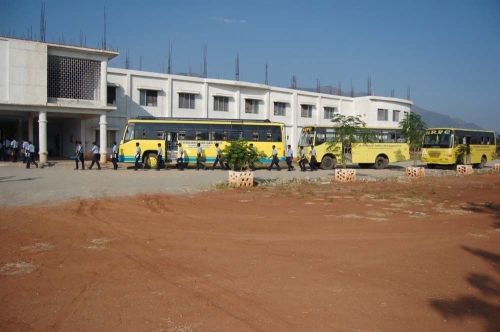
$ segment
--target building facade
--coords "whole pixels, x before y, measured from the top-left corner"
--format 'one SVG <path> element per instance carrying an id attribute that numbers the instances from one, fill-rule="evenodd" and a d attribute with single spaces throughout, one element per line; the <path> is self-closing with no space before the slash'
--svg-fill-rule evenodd
<path id="1" fill-rule="evenodd" d="M 112 142 L 121 140 L 126 119 L 143 116 L 185 118 L 269 120 L 285 124 L 287 142 L 295 147 L 302 127 L 310 125 L 329 124 L 333 114 L 358 115 L 369 127 L 396 128 L 399 122 L 411 109 L 412 102 L 408 100 L 375 96 L 357 97 L 353 98 L 246 82 L 166 74 L 108 67 L 108 61 L 119 54 L 115 52 L 6 38 L 0 38 L 0 139 L 11 137 L 34 140 L 40 151 L 40 158 L 44 163 L 48 157 L 63 158 L 73 156 L 75 140 L 83 141 L 88 150 L 94 140 L 100 145 L 103 159 Z"/>

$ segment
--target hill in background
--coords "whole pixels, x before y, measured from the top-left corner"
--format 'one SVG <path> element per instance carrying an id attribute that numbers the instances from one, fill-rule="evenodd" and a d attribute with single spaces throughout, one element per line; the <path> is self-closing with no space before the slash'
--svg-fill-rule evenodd
<path id="1" fill-rule="evenodd" d="M 435 112 L 424 109 L 416 105 L 413 105 L 412 110 L 420 115 L 427 125 L 429 127 L 450 127 L 457 128 L 478 129 L 482 129 L 481 127 L 473 123 L 464 121 L 464 120 Z"/>

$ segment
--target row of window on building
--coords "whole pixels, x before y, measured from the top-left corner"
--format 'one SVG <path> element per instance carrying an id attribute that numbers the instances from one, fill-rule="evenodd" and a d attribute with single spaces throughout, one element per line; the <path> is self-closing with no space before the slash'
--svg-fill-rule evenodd
<path id="1" fill-rule="evenodd" d="M 140 89 L 139 103 L 141 106 L 154 107 L 158 106 L 158 91 L 154 90 Z M 196 109 L 196 94 L 192 93 L 178 93 L 178 107 L 182 109 Z M 229 97 L 225 96 L 213 96 L 213 111 L 228 112 L 229 110 Z M 245 98 L 245 113 L 252 114 L 258 114 L 261 107 L 262 101 L 258 99 Z M 274 116 L 286 116 L 286 112 L 288 103 L 284 102 L 274 102 Z M 112 86 L 108 86 L 107 97 L 107 101 L 108 105 L 116 105 L 116 87 Z M 313 112 L 313 105 L 309 104 L 301 104 L 301 117 L 306 118 L 312 118 Z M 324 114 L 323 113 L 324 119 L 332 119 L 334 115 L 339 110 L 335 107 L 326 106 L 323 108 Z"/>
<path id="2" fill-rule="evenodd" d="M 139 103 L 141 106 L 154 107 L 158 106 L 158 91 L 154 90 L 140 89 L 140 94 Z M 192 93 L 178 93 L 178 107 L 182 109 L 196 109 L 196 94 Z M 213 96 L 213 111 L 229 112 L 229 97 L 225 96 Z M 250 114 L 258 114 L 261 107 L 262 101 L 258 99 L 245 98 L 245 113 Z M 274 116 L 286 116 L 286 112 L 288 103 L 278 101 L 274 103 Z M 301 109 L 300 112 L 302 118 L 312 118 L 314 105 L 310 104 L 300 104 Z M 323 119 L 332 119 L 334 115 L 339 110 L 335 107 L 325 106 L 323 109 Z M 108 105 L 116 105 L 116 88 L 112 86 L 108 86 Z M 377 121 L 389 121 L 389 109 L 378 109 L 377 116 Z M 392 122 L 399 122 L 402 118 L 402 113 L 404 115 L 408 112 L 403 112 L 399 110 L 392 110 Z"/>
<path id="3" fill-rule="evenodd" d="M 377 120 L 380 121 L 389 121 L 389 110 L 387 109 L 378 109 L 377 114 Z M 407 112 L 398 110 L 393 110 L 392 113 L 392 121 L 394 122 L 398 122 L 402 120 L 401 114 L 402 116 L 402 113 L 404 117 L 406 116 Z"/>

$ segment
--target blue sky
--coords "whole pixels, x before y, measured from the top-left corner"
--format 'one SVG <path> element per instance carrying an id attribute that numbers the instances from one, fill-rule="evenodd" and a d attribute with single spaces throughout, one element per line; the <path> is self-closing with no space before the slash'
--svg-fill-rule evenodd
<path id="1" fill-rule="evenodd" d="M 81 30 L 85 34 L 88 46 L 99 46 L 102 39 L 103 7 L 107 12 L 107 42 L 122 54 L 111 62 L 111 66 L 122 67 L 127 49 L 133 67 L 138 67 L 142 55 L 142 70 L 159 71 L 165 68 L 169 40 L 173 45 L 173 72 L 200 71 L 204 43 L 208 48 L 208 75 L 217 78 L 233 78 L 236 52 L 240 54 L 240 80 L 263 83 L 265 62 L 269 63 L 269 84 L 288 87 L 292 74 L 296 75 L 300 86 L 314 87 L 318 78 L 322 85 L 341 83 L 344 89 L 349 88 L 351 79 L 357 91 L 366 90 L 367 75 L 371 75 L 375 94 L 388 96 L 393 88 L 397 96 L 406 97 L 406 87 L 411 86 L 411 96 L 416 104 L 427 109 L 472 121 L 484 127 L 500 130 L 500 0 L 410 1 L 405 0 L 281 1 L 166 1 L 91 0 L 81 1 L 46 0 L 47 39 L 57 42 L 63 34 L 66 41 L 78 43 Z M 30 26 L 38 36 L 41 1 L 25 0 L 0 0 L 0 33 L 28 33 Z"/>

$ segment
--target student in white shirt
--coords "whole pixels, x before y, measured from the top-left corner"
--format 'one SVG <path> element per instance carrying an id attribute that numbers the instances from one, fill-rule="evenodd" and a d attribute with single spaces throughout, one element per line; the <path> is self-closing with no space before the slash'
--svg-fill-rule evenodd
<path id="1" fill-rule="evenodd" d="M 118 154 L 117 144 L 115 141 L 112 149 L 111 160 L 112 161 L 114 170 L 117 170 L 118 168 L 117 160 Z"/>
<path id="2" fill-rule="evenodd" d="M 26 164 L 26 168 L 30 168 L 30 163 L 33 163 L 38 169 L 38 164 L 36 163 L 35 156 L 35 148 L 34 144 L 30 141 L 29 140 L 26 152 L 27 150 L 26 159 L 27 157 Z"/>
<path id="3" fill-rule="evenodd" d="M 100 156 L 99 152 L 99 148 L 96 143 L 97 142 L 93 142 L 93 145 L 91 150 L 92 152 L 92 161 L 90 166 L 89 169 L 92 169 L 93 165 L 96 164 L 97 164 L 98 170 L 101 170 L 101 167 L 99 162 Z"/>
<path id="4" fill-rule="evenodd" d="M 271 163 L 268 168 L 268 169 L 270 172 L 272 168 L 275 164 L 279 172 L 281 169 L 281 167 L 279 165 L 278 151 L 275 146 L 274 144 L 272 147 L 272 159 Z"/>

